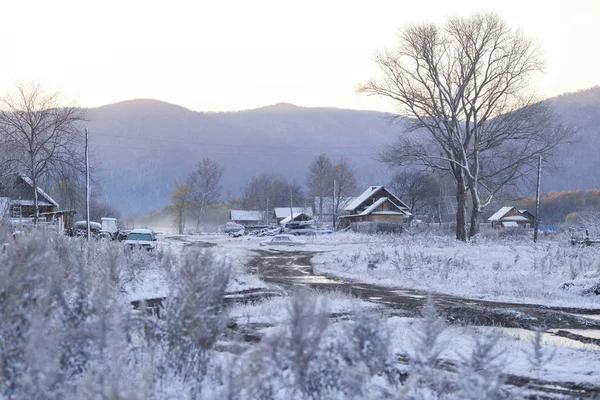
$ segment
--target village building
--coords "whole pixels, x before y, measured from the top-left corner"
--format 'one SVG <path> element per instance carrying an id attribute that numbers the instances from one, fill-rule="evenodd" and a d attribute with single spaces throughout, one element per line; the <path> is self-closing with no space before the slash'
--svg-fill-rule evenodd
<path id="1" fill-rule="evenodd" d="M 315 222 L 314 221 L 312 216 L 313 215 L 305 212 L 294 212 L 293 216 L 291 217 L 289 216 L 280 221 L 280 225 L 284 225 L 289 222 L 293 221 L 300 222 L 307 222 L 311 221 Z"/>
<path id="2" fill-rule="evenodd" d="M 344 210 L 347 214 L 339 217 L 339 229 L 343 229 L 356 222 L 378 222 L 393 223 L 402 226 L 404 220 L 412 216 L 407 205 L 394 195 L 382 186 L 370 186 L 368 189 L 346 206 Z"/>
<path id="3" fill-rule="evenodd" d="M 30 178 L 22 175 L 2 186 L 0 195 L 8 201 L 7 213 L 10 218 L 33 218 L 35 214 L 34 195 L 33 184 Z M 59 207 L 58 203 L 44 191 L 41 188 L 37 187 L 39 214 L 58 211 Z"/>
<path id="4" fill-rule="evenodd" d="M 291 211 L 289 207 L 274 207 L 275 218 L 278 224 L 283 220 L 291 215 L 292 211 L 294 215 L 299 214 L 303 214 L 307 216 L 311 219 L 313 218 L 313 213 L 311 208 L 307 207 L 293 207 Z"/>
<path id="5" fill-rule="evenodd" d="M 532 227 L 535 221 L 535 216 L 526 210 L 520 210 L 513 206 L 504 206 L 491 216 L 488 218 L 488 222 L 490 222 L 492 227 Z"/>
<path id="6" fill-rule="evenodd" d="M 249 210 L 230 210 L 230 220 L 245 227 L 259 226 L 267 224 L 267 218 L 265 218 L 265 211 Z M 272 220 L 272 217 L 268 216 L 268 220 Z"/>
<path id="7" fill-rule="evenodd" d="M 0 213 L 4 218 L 8 218 L 12 225 L 28 225 L 33 223 L 35 215 L 34 187 L 33 183 L 29 177 L 21 175 L 5 183 L 0 187 Z M 39 187 L 37 187 L 39 218 L 39 223 L 46 225 L 56 225 L 59 231 L 72 227 L 74 217 L 76 210 L 59 210 L 59 205 L 52 197 Z"/>

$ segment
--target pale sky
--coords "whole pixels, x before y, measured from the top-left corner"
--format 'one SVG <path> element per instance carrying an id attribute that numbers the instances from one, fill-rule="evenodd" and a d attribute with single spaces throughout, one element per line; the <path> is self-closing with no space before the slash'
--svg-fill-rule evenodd
<path id="1" fill-rule="evenodd" d="M 222 111 L 254 108 L 279 102 L 287 102 L 303 106 L 324 106 L 391 111 L 394 105 L 386 100 L 356 94 L 355 89 L 358 84 L 378 74 L 372 59 L 375 51 L 394 45 L 398 28 L 411 23 L 427 21 L 442 22 L 447 16 L 466 15 L 478 11 L 494 11 L 512 26 L 519 27 L 542 48 L 546 65 L 545 74 L 535 79 L 535 87 L 542 98 L 600 85 L 600 0 L 545 1 L 515 0 L 480 1 L 462 0 L 372 0 L 368 1 L 306 0 L 298 1 L 276 0 L 164 1 L 110 0 L 0 0 L 0 94 L 4 94 L 16 82 L 38 81 L 51 90 L 60 90 L 65 99 L 75 99 L 81 106 L 92 107 L 135 98 L 151 98 L 178 104 L 196 111 Z"/>

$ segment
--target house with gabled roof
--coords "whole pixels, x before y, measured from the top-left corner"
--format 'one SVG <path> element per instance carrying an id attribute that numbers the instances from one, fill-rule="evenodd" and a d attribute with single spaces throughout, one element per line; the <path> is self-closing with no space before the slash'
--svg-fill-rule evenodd
<path id="1" fill-rule="evenodd" d="M 292 214 L 298 214 L 302 213 L 309 216 L 311 220 L 313 216 L 312 207 L 293 207 L 291 211 L 289 207 L 274 207 L 275 218 L 279 224 L 281 221 L 288 217 Z"/>
<path id="2" fill-rule="evenodd" d="M 339 228 L 342 229 L 355 222 L 381 222 L 394 223 L 402 225 L 404 220 L 412 216 L 407 205 L 383 186 L 370 186 L 367 190 L 347 205 L 344 210 L 347 214 L 339 217 Z"/>
<path id="3" fill-rule="evenodd" d="M 6 210 L 10 218 L 33 218 L 35 215 L 34 194 L 35 195 L 33 182 L 28 176 L 20 175 L 3 186 L 0 190 L 0 195 L 8 200 L 8 206 Z M 36 189 L 38 197 L 38 208 L 40 214 L 56 212 L 59 208 L 59 204 L 49 195 L 38 186 Z"/>
<path id="4" fill-rule="evenodd" d="M 280 225 L 284 225 L 289 222 L 293 221 L 302 222 L 314 222 L 312 215 L 306 212 L 294 212 L 292 216 L 289 216 L 280 221 Z"/>
<path id="5" fill-rule="evenodd" d="M 530 227 L 535 220 L 535 216 L 526 210 L 520 210 L 513 206 L 503 206 L 498 211 L 488 218 L 488 222 L 490 222 L 492 227 Z"/>
<path id="6" fill-rule="evenodd" d="M 265 218 L 265 211 L 249 210 L 230 210 L 230 220 L 246 227 L 253 226 L 263 225 L 267 223 L 267 218 Z M 270 221 L 273 217 L 268 216 Z"/>

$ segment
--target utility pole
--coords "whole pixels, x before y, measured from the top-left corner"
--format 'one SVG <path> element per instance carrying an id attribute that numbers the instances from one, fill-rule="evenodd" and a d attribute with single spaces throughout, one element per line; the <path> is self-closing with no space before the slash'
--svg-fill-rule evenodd
<path id="1" fill-rule="evenodd" d="M 269 200 L 267 197 L 266 202 L 265 218 L 266 224 L 267 229 L 269 226 Z"/>
<path id="2" fill-rule="evenodd" d="M 539 156 L 538 173 L 537 179 L 536 198 L 535 218 L 534 225 L 534 237 L 533 239 L 534 243 L 537 242 L 538 235 L 539 221 L 539 216 L 540 194 L 541 179 L 542 165 L 542 155 Z"/>
<path id="3" fill-rule="evenodd" d="M 89 155 L 88 132 L 88 128 L 85 128 L 85 159 L 86 181 L 86 237 L 89 242 L 91 236 L 90 223 L 90 186 L 89 163 Z"/>
<path id="4" fill-rule="evenodd" d="M 336 227 L 336 181 L 334 178 L 333 185 L 333 189 L 332 208 L 332 221 L 333 231 L 335 231 Z"/>
<path id="5" fill-rule="evenodd" d="M 294 218 L 293 215 L 293 191 L 291 187 L 290 188 L 290 222 L 292 222 Z"/>

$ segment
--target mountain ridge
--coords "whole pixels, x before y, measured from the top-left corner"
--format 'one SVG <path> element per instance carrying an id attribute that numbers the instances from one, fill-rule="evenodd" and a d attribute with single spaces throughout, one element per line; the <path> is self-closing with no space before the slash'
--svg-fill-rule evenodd
<path id="1" fill-rule="evenodd" d="M 335 159 L 346 158 L 354 163 L 358 173 L 360 186 L 386 184 L 391 174 L 390 168 L 376 161 L 377 150 L 394 139 L 402 127 L 391 123 L 392 114 L 379 111 L 297 106 L 289 103 L 280 103 L 245 111 L 210 112 L 196 111 L 174 104 L 153 99 L 134 99 L 89 109 L 91 148 L 102 160 L 106 200 L 118 206 L 124 214 L 140 215 L 167 205 L 174 181 L 183 182 L 195 163 L 204 157 L 211 157 L 225 168 L 222 185 L 224 198 L 241 196 L 243 186 L 252 176 L 265 172 L 275 172 L 304 186 L 308 164 L 322 151 Z M 578 142 L 563 150 L 561 159 L 563 171 L 553 176 L 544 176 L 543 191 L 600 187 L 600 180 L 594 178 L 600 168 L 600 140 L 596 123 L 600 128 L 600 86 L 548 99 L 565 122 L 579 126 Z"/>

